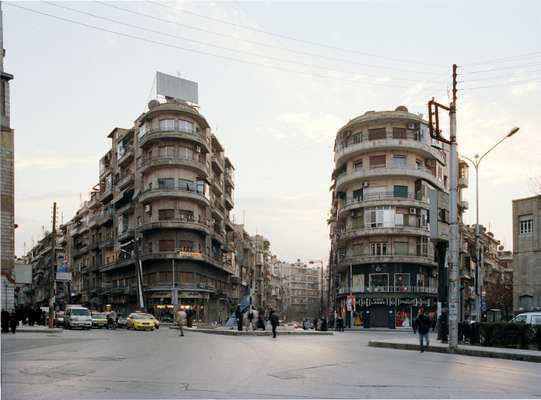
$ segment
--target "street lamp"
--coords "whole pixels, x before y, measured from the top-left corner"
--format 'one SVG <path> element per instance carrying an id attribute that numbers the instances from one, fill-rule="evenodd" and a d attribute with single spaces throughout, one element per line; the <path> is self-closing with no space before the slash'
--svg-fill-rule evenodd
<path id="1" fill-rule="evenodd" d="M 461 155 L 462 158 L 470 162 L 475 167 L 476 183 L 476 223 L 475 238 L 476 260 L 475 282 L 477 298 L 476 299 L 476 309 L 477 317 L 481 322 L 480 297 L 480 250 L 480 240 L 479 217 L 479 166 L 484 157 L 502 142 L 506 139 L 509 138 L 519 131 L 520 127 L 514 127 L 501 139 L 488 150 L 480 156 L 476 153 L 473 160 L 465 156 Z"/>

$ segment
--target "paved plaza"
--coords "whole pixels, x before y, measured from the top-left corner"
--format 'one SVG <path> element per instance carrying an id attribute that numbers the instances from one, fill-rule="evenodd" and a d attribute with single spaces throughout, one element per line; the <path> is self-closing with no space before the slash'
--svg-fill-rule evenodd
<path id="1" fill-rule="evenodd" d="M 413 335 L 408 332 L 348 332 L 327 336 L 281 336 L 274 340 L 269 337 L 211 335 L 189 331 L 182 339 L 176 330 L 162 329 L 152 332 L 137 332 L 122 330 L 65 331 L 61 333 L 22 333 L 15 335 L 2 335 L 2 399 L 14 399 L 203 398 L 365 398 L 373 397 L 434 398 L 456 397 L 461 398 L 522 398 L 541 397 L 541 364 L 536 363 L 454 355 L 367 347 L 368 340 L 399 338 Z"/>

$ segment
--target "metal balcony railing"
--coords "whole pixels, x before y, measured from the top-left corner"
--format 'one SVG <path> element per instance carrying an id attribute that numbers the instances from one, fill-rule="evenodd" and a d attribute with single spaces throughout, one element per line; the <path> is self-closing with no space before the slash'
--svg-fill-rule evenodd
<path id="1" fill-rule="evenodd" d="M 372 287 L 368 286 L 352 286 L 350 291 L 350 287 L 340 287 L 338 291 L 339 294 L 353 293 L 408 293 L 431 294 L 438 294 L 438 288 L 429 286 L 376 286 Z"/>

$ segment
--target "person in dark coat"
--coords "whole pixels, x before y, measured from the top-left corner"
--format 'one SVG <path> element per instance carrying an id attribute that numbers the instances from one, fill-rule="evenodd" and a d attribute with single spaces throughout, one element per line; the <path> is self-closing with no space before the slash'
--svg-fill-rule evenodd
<path id="1" fill-rule="evenodd" d="M 277 314 L 272 310 L 270 312 L 269 319 L 271 323 L 272 328 L 273 338 L 276 338 L 276 329 L 279 324 L 279 319 Z"/>
<path id="2" fill-rule="evenodd" d="M 186 315 L 187 327 L 191 328 L 192 326 L 193 317 L 193 313 L 194 313 L 191 307 L 186 310 Z"/>
<path id="3" fill-rule="evenodd" d="M 429 344 L 429 332 L 431 325 L 429 317 L 425 314 L 424 309 L 420 308 L 417 319 L 414 321 L 413 326 L 414 333 L 418 332 L 419 336 L 420 344 L 420 352 L 422 353 L 428 348 Z M 426 341 L 426 348 L 424 345 L 424 341 Z"/>
<path id="4" fill-rule="evenodd" d="M 439 334 L 442 343 L 447 343 L 448 341 L 449 324 L 448 319 L 448 310 L 447 308 L 443 308 L 442 313 L 439 318 L 438 323 L 439 321 Z"/>
<path id="5" fill-rule="evenodd" d="M 242 331 L 243 325 L 243 318 L 242 313 L 240 307 L 240 305 L 238 305 L 235 311 L 235 316 L 237 320 L 237 323 L 238 331 Z"/>
<path id="6" fill-rule="evenodd" d="M 1 332 L 4 333 L 8 333 L 9 331 L 9 312 L 6 310 L 4 308 L 1 312 Z"/>
<path id="7" fill-rule="evenodd" d="M 12 334 L 15 334 L 18 322 L 16 313 L 14 311 L 10 313 L 10 318 L 9 322 Z"/>
<path id="8" fill-rule="evenodd" d="M 263 318 L 263 312 L 260 311 L 258 314 L 257 321 L 257 326 L 258 330 L 260 327 L 264 332 L 265 330 L 265 321 Z"/>

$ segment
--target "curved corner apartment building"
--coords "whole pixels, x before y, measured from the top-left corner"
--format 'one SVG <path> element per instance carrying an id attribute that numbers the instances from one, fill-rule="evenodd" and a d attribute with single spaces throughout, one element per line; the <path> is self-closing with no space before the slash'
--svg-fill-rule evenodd
<path id="1" fill-rule="evenodd" d="M 435 309 L 438 293 L 438 269 L 443 263 L 443 258 L 447 232 L 448 175 L 446 161 L 446 150 L 441 143 L 431 139 L 427 123 L 418 115 L 411 113 L 401 105 L 395 111 L 369 112 L 351 120 L 337 132 L 334 151 L 333 194 L 330 222 L 331 234 L 331 277 L 336 307 L 345 315 L 348 323 L 351 315 L 347 310 L 346 299 L 350 293 L 355 296 L 354 316 L 370 320 L 370 326 L 401 326 L 406 318 L 410 319 L 421 305 Z"/>
<path id="2" fill-rule="evenodd" d="M 229 215 L 233 205 L 233 165 L 224 155 L 224 149 L 213 134 L 207 121 L 197 108 L 182 101 L 170 99 L 162 103 L 152 100 L 147 111 L 137 118 L 132 129 L 115 129 L 111 132 L 112 148 L 100 161 L 100 181 L 90 199 L 73 220 L 72 232 L 74 253 L 71 262 L 82 267 L 81 301 L 97 305 L 112 304 L 116 310 L 127 312 L 137 308 L 137 279 L 136 260 L 141 259 L 145 307 L 160 316 L 171 313 L 176 295 L 180 304 L 193 306 L 197 314 L 196 318 L 204 321 L 226 315 L 235 296 L 230 289 L 230 277 L 233 272 L 227 235 L 234 230 Z"/>

